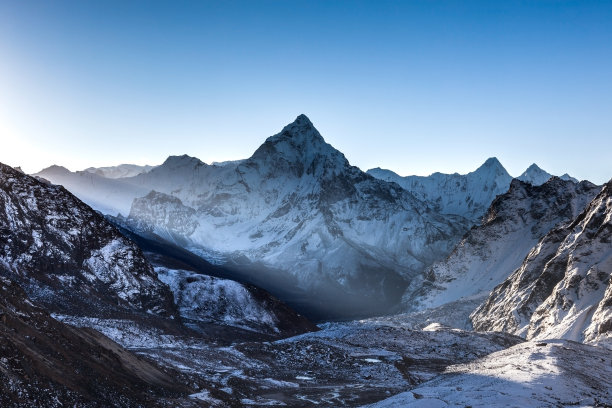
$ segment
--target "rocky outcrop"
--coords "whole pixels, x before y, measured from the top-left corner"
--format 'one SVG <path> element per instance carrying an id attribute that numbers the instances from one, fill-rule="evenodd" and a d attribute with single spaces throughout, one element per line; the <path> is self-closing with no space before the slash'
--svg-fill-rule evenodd
<path id="1" fill-rule="evenodd" d="M 49 185 L 21 173 L 0 163 L 0 262 L 6 275 L 22 286 L 30 298 L 51 311 L 59 313 L 104 316 L 124 312 L 148 313 L 168 318 L 176 314 L 172 295 L 167 286 L 157 279 L 154 271 L 137 246 L 118 232 L 104 217 L 87 206 L 61 186 Z"/>
<path id="2" fill-rule="evenodd" d="M 528 338 L 565 338 L 573 340 L 590 342 L 609 341 L 612 333 L 612 291 L 611 287 L 612 265 L 612 183 L 608 182 L 581 214 L 570 223 L 552 230 L 534 246 L 521 266 L 499 286 L 495 288 L 487 300 L 470 316 L 476 330 L 499 330 L 521 335 Z"/>

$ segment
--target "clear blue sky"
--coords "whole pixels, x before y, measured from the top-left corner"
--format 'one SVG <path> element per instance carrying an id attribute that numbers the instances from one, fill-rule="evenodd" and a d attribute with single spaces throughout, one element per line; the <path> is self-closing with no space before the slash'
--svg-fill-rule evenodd
<path id="1" fill-rule="evenodd" d="M 329 142 L 345 153 L 350 162 L 364 169 L 379 166 L 392 169 L 403 175 L 472 171 L 489 156 L 496 156 L 515 177 L 534 161 L 553 174 L 568 173 L 600 183 L 612 178 L 612 1 L 239 1 L 52 1 L 0 0 L 0 161 L 35 171 L 56 162 L 73 170 L 127 162 L 157 164 L 170 154 L 188 153 L 205 161 L 247 158 L 263 141 L 301 113 L 306 113 Z"/>

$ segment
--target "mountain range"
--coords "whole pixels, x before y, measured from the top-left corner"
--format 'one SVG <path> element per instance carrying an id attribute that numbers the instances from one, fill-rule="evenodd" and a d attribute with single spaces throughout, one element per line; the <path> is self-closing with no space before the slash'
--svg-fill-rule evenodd
<path id="1" fill-rule="evenodd" d="M 599 186 L 567 176 L 553 177 L 534 164 L 514 180 L 494 157 L 467 175 L 435 173 L 428 177 L 402 177 L 385 169 L 360 170 L 324 140 L 307 117 L 303 115 L 269 138 L 247 159 L 208 165 L 193 156 L 171 156 L 160 166 L 125 165 L 74 172 L 55 165 L 32 176 L 0 163 L 0 338 L 1 404 L 5 405 L 148 406 L 260 406 L 265 405 L 320 406 L 428 406 L 432 404 L 504 406 L 513 403 L 528 406 L 612 405 L 610 393 L 612 333 L 612 184 Z M 101 382 L 93 382 L 84 372 L 100 376 Z M 121 384 L 129 377 L 136 379 L 125 388 Z"/>
<path id="2" fill-rule="evenodd" d="M 422 282 L 416 281 L 404 297 L 403 304 L 410 310 L 435 307 L 464 298 L 481 297 L 485 296 L 496 286 L 501 283 L 518 267 L 538 240 L 554 227 L 572 221 L 600 191 L 600 187 L 586 181 L 577 183 L 554 177 L 542 185 L 532 185 L 517 179 L 513 180 L 507 192 L 496 197 L 490 206 L 481 224 L 472 228 L 464 237 L 447 258 L 434 264 L 426 270 Z"/>
<path id="3" fill-rule="evenodd" d="M 327 144 L 308 118 L 301 114 L 295 121 L 267 140 L 248 159 L 209 165 L 191 156 L 171 156 L 162 164 L 131 177 L 115 178 L 102 177 L 100 171 L 71 172 L 55 165 L 35 175 L 64 186 L 95 209 L 110 215 L 120 214 L 131 229 L 141 234 L 153 234 L 187 249 L 210 262 L 222 265 L 235 271 L 233 278 L 264 287 L 313 318 L 342 318 L 376 314 L 396 308 L 407 287 L 435 262 L 443 260 L 471 227 L 479 222 L 497 195 L 507 192 L 512 178 L 497 159 L 491 158 L 475 171 L 464 175 L 435 173 L 428 177 L 414 176 L 403 178 L 389 171 L 374 169 L 365 173 L 350 164 L 342 153 Z M 531 166 L 525 174 L 535 174 L 537 166 Z M 537 181 L 543 179 L 545 172 L 539 171 Z M 283 281 L 282 289 L 277 289 L 277 281 Z"/>
<path id="4" fill-rule="evenodd" d="M 408 282 L 428 265 L 447 255 L 469 226 L 468 221 L 457 215 L 443 215 L 431 210 L 425 203 L 397 185 L 379 180 L 350 165 L 344 155 L 326 143 L 307 117 L 301 115 L 279 133 L 267 139 L 249 159 L 222 165 L 208 165 L 190 156 L 173 156 L 147 173 L 124 179 L 108 179 L 87 172 L 73 173 L 55 167 L 39 172 L 37 176 L 62 184 L 93 207 L 107 213 L 122 212 L 130 208 L 127 220 L 136 230 L 150 232 L 176 243 L 211 261 L 249 272 L 254 282 L 266 288 L 269 282 L 290 278 L 294 287 L 307 292 L 311 300 L 308 308 L 327 311 L 329 317 L 387 310 L 398 302 Z M 335 311 L 332 303 L 344 305 Z"/>

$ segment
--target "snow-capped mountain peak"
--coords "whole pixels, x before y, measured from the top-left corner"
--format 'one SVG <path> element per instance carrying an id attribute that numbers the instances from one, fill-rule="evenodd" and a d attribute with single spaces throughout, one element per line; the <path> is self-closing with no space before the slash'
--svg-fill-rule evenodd
<path id="1" fill-rule="evenodd" d="M 579 182 L 579 180 L 571 176 L 567 173 L 565 173 L 559 177 L 560 179 L 570 181 L 577 183 Z"/>
<path id="2" fill-rule="evenodd" d="M 527 182 L 533 185 L 542 185 L 552 177 L 552 175 L 540 168 L 537 164 L 533 163 L 518 177 L 519 180 Z"/>
<path id="3" fill-rule="evenodd" d="M 496 157 L 491 157 L 486 160 L 481 166 L 474 171 L 474 173 L 482 173 L 486 172 L 488 173 L 508 175 L 506 170 L 501 163 Z"/>
<path id="4" fill-rule="evenodd" d="M 208 165 L 199 159 L 195 157 L 190 156 L 186 154 L 182 154 L 184 155 L 169 156 L 160 167 L 164 166 L 163 167 L 171 170 L 180 168 L 189 167 L 193 168 L 197 167 L 206 166 Z"/>
<path id="5" fill-rule="evenodd" d="M 435 173 L 427 177 L 417 176 L 402 177 L 389 170 L 384 170 L 379 168 L 368 170 L 368 174 L 383 180 L 396 183 L 420 199 L 426 202 L 432 208 L 442 213 L 460 215 L 475 221 L 479 220 L 495 197 L 507 191 L 512 178 L 501 164 L 497 158 L 493 157 L 488 159 L 479 167 L 475 171 L 462 175 L 456 173 L 452 174 Z"/>
<path id="6" fill-rule="evenodd" d="M 268 138 L 255 152 L 249 161 L 283 171 L 287 170 L 300 178 L 304 173 L 319 176 L 327 175 L 330 169 L 334 169 L 336 174 L 340 169 L 350 165 L 343 154 L 327 143 L 308 118 L 302 114 L 293 122 L 283 128 L 281 132 Z"/>

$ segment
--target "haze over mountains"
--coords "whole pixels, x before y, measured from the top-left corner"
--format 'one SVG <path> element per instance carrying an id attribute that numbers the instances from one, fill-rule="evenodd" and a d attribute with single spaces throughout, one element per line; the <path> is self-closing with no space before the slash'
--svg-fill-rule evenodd
<path id="1" fill-rule="evenodd" d="M 554 177 L 534 165 L 514 180 L 494 157 L 467 175 L 435 173 L 428 177 L 402 177 L 385 169 L 359 170 L 324 140 L 307 117 L 303 115 L 269 138 L 247 159 L 208 165 L 193 156 L 170 156 L 161 166 L 143 167 L 128 165 L 74 172 L 55 165 L 31 177 L 0 163 L 0 277 L 5 298 L 0 315 L 30 330 L 25 338 L 2 334 L 6 344 L 34 361 L 18 369 L 19 360 L 0 360 L 0 373 L 13 387 L 0 402 L 12 404 L 23 394 L 29 403 L 49 400 L 32 390 L 20 370 L 33 371 L 59 400 L 77 405 L 83 401 L 134 406 L 144 400 L 151 406 L 257 406 L 279 404 L 294 406 L 357 406 L 375 402 L 382 406 L 408 406 L 433 403 L 498 406 L 519 400 L 525 406 L 611 405 L 612 291 L 612 209 L 611 185 L 598 186 L 566 176 Z M 122 388 L 110 380 L 89 394 L 82 389 L 92 385 L 73 377 L 63 383 L 58 372 L 37 369 L 53 356 L 30 338 L 54 338 L 55 333 L 66 333 L 59 352 L 74 346 L 83 354 L 115 359 L 118 376 L 137 375 L 136 388 Z M 61 370 L 84 368 L 109 375 L 86 357 L 81 366 L 69 358 Z M 155 376 L 144 378 L 137 369 L 144 357 Z M 154 395 L 140 392 L 155 383 L 160 391 Z M 21 302 L 19 285 L 31 300 Z M 587 368 L 593 374 L 571 379 Z"/>
<path id="2" fill-rule="evenodd" d="M 411 176 L 403 178 L 388 170 L 374 169 L 365 173 L 349 164 L 343 154 L 327 144 L 308 118 L 301 114 L 295 121 L 270 138 L 248 159 L 211 165 L 189 156 L 171 156 L 163 164 L 130 177 L 110 178 L 101 176 L 101 171 L 70 172 L 55 165 L 35 175 L 63 185 L 94 208 L 108 215 L 121 214 L 132 229 L 157 236 L 186 248 L 209 261 L 240 271 L 235 277 L 264 287 L 289 302 L 295 302 L 297 290 L 305 301 L 302 311 L 317 317 L 337 318 L 381 313 L 397 305 L 406 287 L 430 265 L 445 258 L 471 226 L 478 223 L 496 196 L 507 191 L 512 179 L 496 158 L 489 158 L 479 169 L 465 175 L 435 173 L 428 177 Z M 552 176 L 531 166 L 525 174 L 537 174 L 536 184 Z M 275 290 L 272 283 L 283 280 L 283 289 Z"/>

